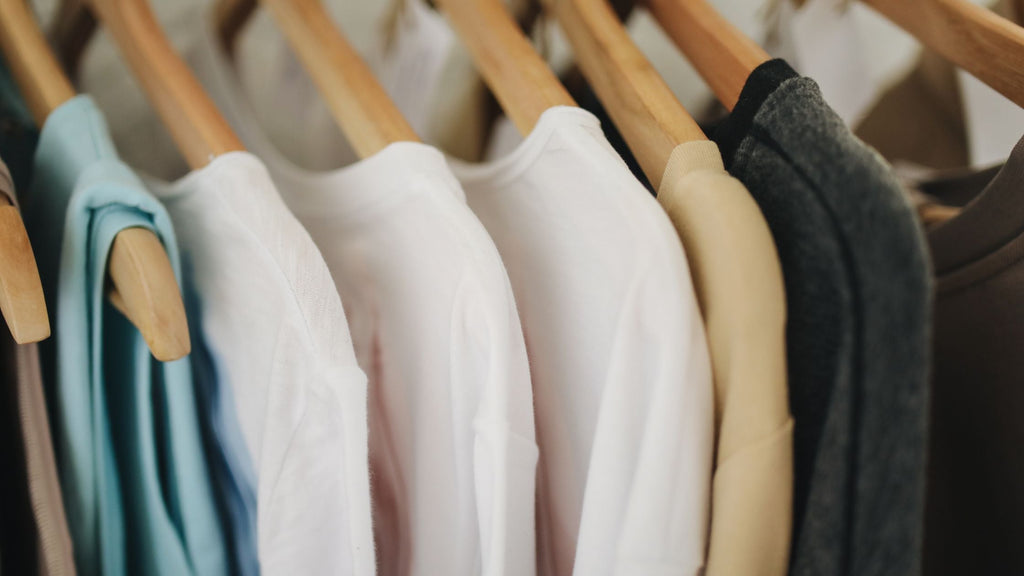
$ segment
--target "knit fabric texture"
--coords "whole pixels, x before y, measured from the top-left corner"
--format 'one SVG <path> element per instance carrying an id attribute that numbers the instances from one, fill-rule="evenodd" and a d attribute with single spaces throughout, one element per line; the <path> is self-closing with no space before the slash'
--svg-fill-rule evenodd
<path id="1" fill-rule="evenodd" d="M 714 134 L 730 173 L 744 183 L 759 204 L 775 239 L 784 275 L 788 309 L 787 346 L 791 412 L 795 420 L 794 530 L 790 574 L 794 576 L 913 576 L 920 573 L 927 434 L 929 345 L 931 286 L 923 235 L 892 171 L 879 155 L 856 138 L 825 103 L 815 82 L 798 76 L 783 60 L 772 60 L 753 71 L 734 110 Z"/>

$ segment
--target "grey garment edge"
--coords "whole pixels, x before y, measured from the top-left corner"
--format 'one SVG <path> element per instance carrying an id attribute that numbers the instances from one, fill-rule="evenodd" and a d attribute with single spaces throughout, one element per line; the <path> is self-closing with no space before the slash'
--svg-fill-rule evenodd
<path id="1" fill-rule="evenodd" d="M 43 381 L 37 344 L 17 346 L 16 354 L 18 373 L 17 379 L 19 411 L 25 452 L 29 489 L 39 543 L 39 571 L 42 576 L 74 576 L 76 572 L 71 539 L 65 514 L 43 388 Z"/>
<path id="2" fill-rule="evenodd" d="M 791 406 L 795 422 L 796 493 L 791 576 L 914 576 L 920 573 L 927 437 L 929 342 L 932 289 L 923 234 L 895 176 L 880 156 L 857 139 L 823 101 L 816 83 L 803 77 L 783 81 L 761 104 L 728 169 L 749 188 L 766 217 L 778 247 L 785 278 L 789 316 L 787 334 Z"/>

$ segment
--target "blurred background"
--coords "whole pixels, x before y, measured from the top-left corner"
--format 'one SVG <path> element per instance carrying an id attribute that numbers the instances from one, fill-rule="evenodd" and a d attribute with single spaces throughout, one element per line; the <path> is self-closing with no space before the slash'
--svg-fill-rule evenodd
<path id="1" fill-rule="evenodd" d="M 850 0 L 807 0 L 799 8 L 790 0 L 712 0 L 719 10 L 734 24 L 776 56 L 784 57 L 800 72 L 817 80 L 827 100 L 859 135 L 904 171 L 986 166 L 1002 161 L 1024 131 L 1024 111 L 968 75 L 921 51 L 918 42 L 867 7 Z M 242 32 L 236 55 L 239 74 L 262 124 L 292 161 L 311 169 L 327 169 L 346 164 L 354 158 L 315 89 L 266 10 L 258 10 Z M 388 69 L 387 50 L 414 50 L 421 66 L 448 66 L 459 61 L 459 71 L 445 74 L 446 83 L 471 90 L 465 76 L 473 74 L 468 56 L 462 55 L 458 39 L 444 26 L 403 29 L 398 16 L 408 0 L 323 0 L 336 24 L 373 67 L 388 89 L 415 76 L 414 71 Z M 90 43 L 79 79 L 79 88 L 92 94 L 108 115 L 116 133 L 119 126 L 130 126 L 156 145 L 174 148 L 159 122 L 142 121 L 153 114 L 101 26 L 98 40 Z M 474 160 L 486 155 L 487 143 L 500 139 L 492 117 L 479 120 L 474 137 L 461 130 L 456 137 L 437 123 L 465 122 L 466 96 L 446 86 L 444 91 L 426 85 L 421 90 L 392 90 L 397 100 L 421 93 L 417 102 L 398 102 L 419 133 L 456 156 Z M 618 11 L 625 16 L 631 35 L 681 101 L 699 121 L 713 122 L 716 115 L 715 101 L 706 85 L 644 9 L 642 2 L 616 1 Z M 572 52 L 556 24 L 540 15 L 532 0 L 506 0 L 526 24 L 537 47 L 564 78 L 572 77 Z M 210 0 L 151 0 L 167 35 L 186 58 L 196 35 L 196 18 L 209 18 Z M 178 170 L 153 164 L 145 154 L 153 148 L 148 144 L 120 151 L 131 165 L 168 177 Z M 1022 0 L 978 1 L 1020 23 Z M 42 22 L 50 22 L 58 0 L 33 0 Z M 296 122 L 317 128 L 306 132 L 294 129 Z"/>

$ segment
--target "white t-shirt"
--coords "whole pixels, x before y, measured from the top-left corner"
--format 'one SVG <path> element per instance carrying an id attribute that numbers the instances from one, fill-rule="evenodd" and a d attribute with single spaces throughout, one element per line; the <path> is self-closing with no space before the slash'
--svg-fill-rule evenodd
<path id="1" fill-rule="evenodd" d="M 481 166 L 451 162 L 472 207 L 496 243 L 510 275 L 524 329 L 531 365 L 541 459 L 538 487 L 539 574 L 544 575 L 698 575 L 703 565 L 706 547 L 713 448 L 713 387 L 704 329 L 687 264 L 678 236 L 659 204 L 634 177 L 603 136 L 597 118 L 580 108 L 558 107 L 547 110 L 524 142 L 502 159 Z"/>
<path id="2" fill-rule="evenodd" d="M 347 313 L 358 361 L 369 377 L 370 456 L 378 568 L 381 574 L 436 576 L 531 576 L 536 573 L 534 505 L 537 457 L 529 365 L 512 289 L 497 249 L 469 207 L 441 152 L 419 143 L 395 143 L 368 159 L 329 173 L 308 173 L 285 160 L 259 129 L 223 54 L 207 34 L 194 57 L 195 72 L 248 148 L 264 159 L 288 206 L 304 225 L 324 255 Z"/>
<path id="3" fill-rule="evenodd" d="M 375 574 L 370 508 L 366 417 L 367 379 L 358 366 L 342 305 L 319 250 L 282 202 L 262 163 L 250 154 L 238 152 L 219 156 L 209 165 L 170 185 L 150 180 L 149 187 L 165 204 L 177 232 L 188 289 L 195 291 L 200 301 L 202 340 L 213 359 L 219 378 L 231 386 L 242 431 L 254 461 L 258 485 L 258 548 L 263 575 L 319 574 L 326 573 L 362 576 Z"/>

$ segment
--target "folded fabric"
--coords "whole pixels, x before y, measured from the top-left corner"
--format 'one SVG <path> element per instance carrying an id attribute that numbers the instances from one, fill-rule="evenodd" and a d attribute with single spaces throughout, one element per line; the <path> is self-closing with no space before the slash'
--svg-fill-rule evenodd
<path id="1" fill-rule="evenodd" d="M 177 244 L 171 222 L 162 206 L 148 193 L 135 175 L 118 159 L 102 117 L 88 96 L 77 96 L 52 112 L 42 128 L 31 190 L 24 204 L 25 222 L 35 250 L 55 335 L 40 345 L 65 503 L 79 573 L 92 575 L 159 574 L 219 575 L 228 573 L 228 555 L 202 445 L 190 369 L 187 360 L 155 363 L 141 335 L 106 299 L 106 263 L 116 235 L 127 228 L 146 228 L 159 237 L 177 274 Z"/>

